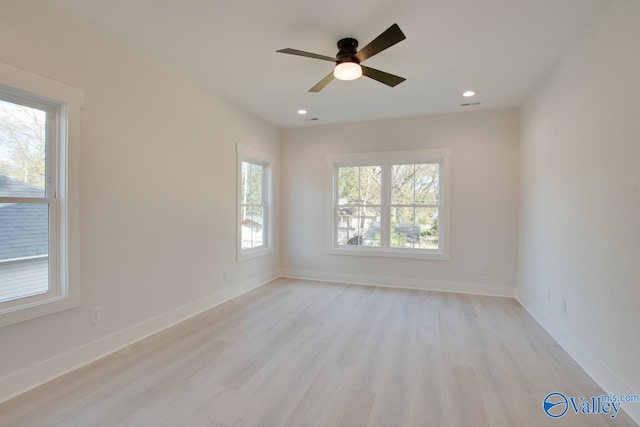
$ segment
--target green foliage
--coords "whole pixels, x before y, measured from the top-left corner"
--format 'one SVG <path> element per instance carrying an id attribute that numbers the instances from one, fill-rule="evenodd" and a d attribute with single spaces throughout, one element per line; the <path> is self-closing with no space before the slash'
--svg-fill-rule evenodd
<path id="1" fill-rule="evenodd" d="M 431 237 L 437 237 L 439 232 L 439 228 L 438 230 L 439 225 L 439 221 L 437 217 L 435 218 L 434 219 L 431 228 L 427 230 L 427 234 Z"/>
<path id="2" fill-rule="evenodd" d="M 392 232 L 391 237 L 391 247 L 400 248 L 408 247 L 407 246 L 407 240 L 408 240 L 406 235 L 401 233 Z"/>
<path id="3" fill-rule="evenodd" d="M 437 212 L 439 185 L 439 163 L 427 163 L 425 164 L 412 164 L 392 165 L 391 170 L 391 220 L 390 241 L 391 247 L 403 248 L 408 247 L 433 248 L 437 247 L 438 229 Z M 348 225 L 357 230 L 366 230 L 369 223 L 361 211 L 365 206 L 381 205 L 381 166 L 340 166 L 338 170 L 338 193 L 339 205 L 345 206 L 339 210 L 342 216 L 348 215 L 354 216 L 344 222 L 343 227 Z M 380 211 L 375 215 L 367 215 L 367 219 L 374 223 L 379 220 Z M 360 206 L 356 212 L 348 213 L 349 206 Z"/>

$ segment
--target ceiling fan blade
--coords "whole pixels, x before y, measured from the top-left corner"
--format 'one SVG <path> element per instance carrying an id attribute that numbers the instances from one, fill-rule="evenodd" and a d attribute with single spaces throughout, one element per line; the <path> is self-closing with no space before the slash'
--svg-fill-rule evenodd
<path id="1" fill-rule="evenodd" d="M 405 78 L 388 73 L 375 69 L 361 65 L 363 75 L 373 79 L 389 86 L 394 87 L 407 79 Z"/>
<path id="2" fill-rule="evenodd" d="M 277 50 L 276 52 L 306 57 L 323 60 L 330 61 L 335 63 L 336 59 L 331 57 L 312 53 L 294 49 L 287 48 L 285 49 Z"/>
<path id="3" fill-rule="evenodd" d="M 394 24 L 386 30 L 375 39 L 358 52 L 355 57 L 361 62 L 405 39 L 406 37 L 397 24 Z"/>
<path id="4" fill-rule="evenodd" d="M 334 76 L 333 71 L 330 73 L 319 82 L 313 87 L 308 91 L 316 93 L 319 92 L 334 79 Z"/>

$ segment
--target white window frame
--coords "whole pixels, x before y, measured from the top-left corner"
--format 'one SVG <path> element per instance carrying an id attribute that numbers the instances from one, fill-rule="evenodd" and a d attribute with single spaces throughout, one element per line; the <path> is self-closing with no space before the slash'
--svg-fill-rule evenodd
<path id="1" fill-rule="evenodd" d="M 328 253 L 332 254 L 400 258 L 411 258 L 437 260 L 449 260 L 450 254 L 449 244 L 450 226 L 450 178 L 452 149 L 424 149 L 420 150 L 357 153 L 332 155 L 327 157 L 330 187 L 328 221 Z M 420 164 L 423 163 L 440 163 L 438 220 L 439 242 L 438 249 L 396 248 L 391 247 L 389 238 L 391 217 L 390 213 L 391 207 L 390 169 L 391 165 L 405 164 Z M 351 245 L 339 246 L 337 242 L 338 176 L 338 168 L 350 166 L 382 166 L 381 247 L 375 247 Z"/>
<path id="2" fill-rule="evenodd" d="M 242 261 L 266 255 L 273 252 L 272 231 L 273 227 L 272 212 L 273 180 L 273 171 L 275 163 L 275 158 L 270 155 L 236 143 L 237 164 L 236 167 L 236 183 L 237 215 L 236 213 L 237 222 L 236 229 L 237 261 Z M 246 162 L 263 165 L 264 169 L 263 200 L 264 209 L 263 240 L 263 245 L 256 248 L 242 249 L 242 187 L 241 183 L 242 177 L 242 162 Z"/>
<path id="3" fill-rule="evenodd" d="M 80 113 L 84 103 L 84 93 L 76 88 L 0 62 L 0 84 L 4 98 L 11 101 L 11 97 L 33 106 L 39 103 L 41 107 L 52 107 L 55 111 L 55 121 L 48 123 L 47 160 L 47 187 L 45 197 L 40 199 L 13 197 L 0 197 L 0 203 L 49 203 L 49 291 L 43 294 L 0 303 L 0 328 L 5 326 L 79 306 L 80 302 L 79 265 L 79 163 Z"/>

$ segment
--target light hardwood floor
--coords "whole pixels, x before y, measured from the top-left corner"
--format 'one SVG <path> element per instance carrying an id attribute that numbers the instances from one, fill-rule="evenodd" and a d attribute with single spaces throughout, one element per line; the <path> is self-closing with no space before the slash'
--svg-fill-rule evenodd
<path id="1" fill-rule="evenodd" d="M 556 390 L 569 395 L 592 397 L 603 392 L 513 299 L 287 280 L 278 280 L 83 368 L 0 405 L 0 426 L 196 426 L 348 426 L 394 427 L 399 426 L 471 427 L 494 426 L 635 426 L 624 412 L 613 420 L 604 416 L 566 414 L 562 419 L 549 419 L 540 405 L 545 395 Z"/>

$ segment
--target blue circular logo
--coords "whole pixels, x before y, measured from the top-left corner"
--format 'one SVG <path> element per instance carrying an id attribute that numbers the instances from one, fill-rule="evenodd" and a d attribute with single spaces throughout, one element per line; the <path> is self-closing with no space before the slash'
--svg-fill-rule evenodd
<path id="1" fill-rule="evenodd" d="M 545 397 L 542 404 L 543 409 L 548 416 L 554 418 L 559 418 L 563 416 L 567 412 L 568 408 L 568 401 L 565 395 L 561 393 L 557 392 L 552 392 Z"/>

